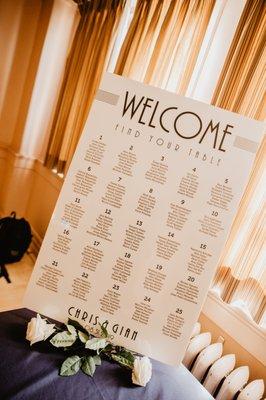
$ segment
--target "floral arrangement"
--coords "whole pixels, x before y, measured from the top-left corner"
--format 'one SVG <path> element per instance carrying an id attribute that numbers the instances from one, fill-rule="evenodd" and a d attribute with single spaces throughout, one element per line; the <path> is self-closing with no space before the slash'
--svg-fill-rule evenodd
<path id="1" fill-rule="evenodd" d="M 30 341 L 30 345 L 50 338 L 50 344 L 57 348 L 62 348 L 66 351 L 70 349 L 76 354 L 66 358 L 61 366 L 59 374 L 62 376 L 70 376 L 76 374 L 81 368 L 82 372 L 92 377 L 95 371 L 97 366 L 101 365 L 101 359 L 105 359 L 113 361 L 119 364 L 119 365 L 132 371 L 132 381 L 135 385 L 144 386 L 148 383 L 151 378 L 152 372 L 152 366 L 148 357 L 140 357 L 132 352 L 127 350 L 123 347 L 112 344 L 111 337 L 104 326 L 100 324 L 99 335 L 95 336 L 90 333 L 81 325 L 77 321 L 69 319 L 67 324 L 59 326 L 49 322 L 38 314 L 36 318 L 32 318 L 27 327 L 26 339 Z"/>

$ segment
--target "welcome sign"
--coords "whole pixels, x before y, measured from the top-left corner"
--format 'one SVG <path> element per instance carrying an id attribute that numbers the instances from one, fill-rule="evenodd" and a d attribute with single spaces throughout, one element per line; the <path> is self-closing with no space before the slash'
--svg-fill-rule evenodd
<path id="1" fill-rule="evenodd" d="M 197 319 L 218 263 L 219 257 L 245 187 L 256 152 L 262 137 L 262 123 L 183 97 L 112 74 L 105 74 L 92 106 L 86 125 L 67 175 L 44 240 L 25 297 L 25 306 L 57 320 L 66 321 L 68 317 L 77 320 L 93 333 L 97 333 L 100 323 L 106 327 L 116 343 L 169 364 L 177 365 L 182 360 L 193 326 Z"/>

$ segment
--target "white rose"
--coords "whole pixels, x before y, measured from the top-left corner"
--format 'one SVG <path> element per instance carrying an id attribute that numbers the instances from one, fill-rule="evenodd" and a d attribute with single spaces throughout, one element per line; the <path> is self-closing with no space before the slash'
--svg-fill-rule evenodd
<path id="1" fill-rule="evenodd" d="M 50 324 L 45 321 L 47 320 L 40 318 L 42 317 L 38 314 L 37 313 L 37 318 L 32 318 L 30 322 L 28 323 L 26 335 L 26 339 L 30 341 L 30 345 L 31 345 L 37 342 L 45 340 L 55 331 L 54 324 Z"/>
<path id="2" fill-rule="evenodd" d="M 134 361 L 134 365 L 132 375 L 132 382 L 137 385 L 142 386 L 146 386 L 146 385 L 149 381 L 151 379 L 152 371 L 152 366 L 150 361 L 148 357 L 141 357 L 143 358 L 136 357 Z"/>

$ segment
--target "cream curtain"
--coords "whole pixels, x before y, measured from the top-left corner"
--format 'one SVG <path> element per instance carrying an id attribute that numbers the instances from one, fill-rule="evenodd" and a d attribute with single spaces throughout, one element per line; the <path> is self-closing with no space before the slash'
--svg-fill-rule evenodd
<path id="1" fill-rule="evenodd" d="M 89 2 L 85 0 L 79 2 L 81 17 L 70 51 L 57 104 L 45 163 L 49 168 L 53 169 L 58 173 L 63 173 L 67 169 L 68 165 L 71 160 L 86 119 L 90 106 L 101 77 L 106 61 L 110 44 L 116 32 L 124 5 L 124 1 L 118 0 L 94 0 Z"/>
<path id="2" fill-rule="evenodd" d="M 265 229 L 266 211 L 265 207 L 266 191 L 266 139 L 264 138 L 258 153 L 248 185 L 240 204 L 239 211 L 236 217 L 229 236 L 221 262 L 214 281 L 214 287 L 220 294 L 224 301 L 241 307 L 256 322 L 261 325 L 265 324 L 266 288 L 266 252 L 265 243 L 266 233 Z M 266 114 L 265 101 L 266 78 L 265 73 L 265 45 L 266 3 L 262 0 L 249 0 L 246 5 L 241 18 L 214 95 L 212 103 L 223 108 L 240 113 L 253 118 L 263 120 Z"/>
<path id="3" fill-rule="evenodd" d="M 182 94 L 186 92 L 208 24 L 215 2 L 215 0 L 163 0 L 159 1 L 151 0 L 138 0 L 135 13 L 120 53 L 115 70 L 115 73 L 128 77 Z"/>
<path id="4" fill-rule="evenodd" d="M 115 69 L 116 73 L 184 94 L 189 83 L 212 11 L 215 0 L 137 0 L 134 15 L 121 49 Z M 81 12 L 81 18 L 73 41 L 64 75 L 51 132 L 45 164 L 60 175 L 66 171 L 71 160 L 86 119 L 93 98 L 103 71 L 107 67 L 109 58 L 113 58 L 113 50 L 118 44 L 116 40 L 117 31 L 121 31 L 121 16 L 125 6 L 125 1 L 113 0 L 96 0 L 92 1 L 80 0 L 79 4 Z"/>

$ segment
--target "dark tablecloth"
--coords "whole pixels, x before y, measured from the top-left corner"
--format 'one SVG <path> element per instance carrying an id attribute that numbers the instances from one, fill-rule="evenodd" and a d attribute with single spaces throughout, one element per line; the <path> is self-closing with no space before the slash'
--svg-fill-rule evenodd
<path id="1" fill-rule="evenodd" d="M 28 322 L 35 313 L 25 309 L 8 311 L 0 314 L 0 400 L 111 400 L 209 400 L 213 399 L 208 393 L 184 366 L 176 367 L 169 367 L 152 359 L 153 369 L 152 379 L 145 388 L 133 386 L 131 382 L 130 372 L 123 369 L 116 364 L 105 361 L 96 371 L 92 379 L 81 372 L 71 377 L 60 377 L 57 372 L 66 355 L 62 352 L 52 348 L 45 342 L 37 343 L 30 348 L 29 342 L 25 340 L 26 327 Z"/>

